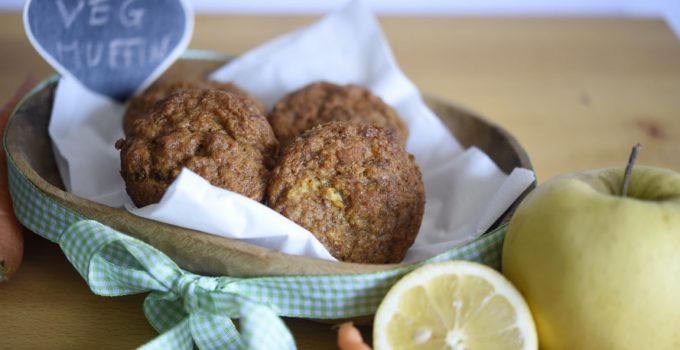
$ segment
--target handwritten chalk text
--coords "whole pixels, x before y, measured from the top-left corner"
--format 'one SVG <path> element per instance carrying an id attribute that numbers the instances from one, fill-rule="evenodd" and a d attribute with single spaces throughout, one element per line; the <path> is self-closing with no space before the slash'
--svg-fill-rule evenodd
<path id="1" fill-rule="evenodd" d="M 69 29 L 76 20 L 82 15 L 87 17 L 87 24 L 92 27 L 103 26 L 117 19 L 124 28 L 131 28 L 135 27 L 140 28 L 146 11 L 136 4 L 142 0 L 124 0 L 117 10 L 113 8 L 112 2 L 118 3 L 118 1 L 104 0 L 77 0 L 76 2 L 64 0 L 57 0 L 56 5 L 65 28 Z"/>
<path id="2" fill-rule="evenodd" d="M 95 67 L 103 65 L 112 70 L 121 69 L 128 69 L 134 66 L 161 62 L 169 53 L 171 41 L 171 35 L 166 35 L 159 40 L 150 42 L 145 37 L 114 38 L 106 43 L 89 41 L 82 42 L 77 40 L 66 42 L 56 41 L 56 47 L 57 55 L 59 60 L 73 62 L 74 68 L 78 69 Z"/>
<path id="3" fill-rule="evenodd" d="M 99 41 L 86 35 L 77 35 L 75 39 L 62 39 L 55 42 L 57 55 L 60 61 L 72 62 L 75 69 L 90 68 L 102 66 L 113 70 L 120 69 L 128 69 L 137 65 L 141 66 L 161 62 L 169 53 L 171 42 L 170 34 L 157 38 L 149 38 L 147 34 L 139 31 L 143 28 L 146 11 L 142 6 L 143 0 L 56 0 L 56 6 L 64 29 L 68 31 L 83 31 L 82 27 L 95 29 L 107 26 L 105 30 L 117 27 L 123 29 L 118 33 L 114 32 L 113 36 Z"/>

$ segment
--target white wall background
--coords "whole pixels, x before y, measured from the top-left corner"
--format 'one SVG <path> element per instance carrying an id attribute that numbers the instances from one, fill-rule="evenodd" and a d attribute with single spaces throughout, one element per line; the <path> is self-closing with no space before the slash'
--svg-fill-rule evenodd
<path id="1" fill-rule="evenodd" d="M 527 16 L 600 16 L 644 17 L 663 18 L 680 38 L 680 0 L 559 0 L 555 1 L 527 0 L 367 0 L 377 14 L 463 15 L 481 15 L 504 16 L 522 15 Z M 196 13 L 267 14 L 315 14 L 328 12 L 344 4 L 346 0 L 238 0 L 189 0 L 194 6 Z M 26 0 L 0 0 L 0 10 L 20 10 Z"/>

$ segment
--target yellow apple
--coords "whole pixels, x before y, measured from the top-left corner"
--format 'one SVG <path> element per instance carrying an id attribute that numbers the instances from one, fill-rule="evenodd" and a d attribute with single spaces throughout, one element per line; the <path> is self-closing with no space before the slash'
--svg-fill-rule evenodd
<path id="1" fill-rule="evenodd" d="M 649 167 L 637 167 L 633 170 L 627 198 L 620 195 L 625 169 L 603 169 L 563 175 L 547 181 L 527 196 L 517 209 L 511 221 L 504 243 L 502 255 L 502 271 L 525 297 L 536 323 L 541 349 L 680 349 L 680 173 L 665 169 Z"/>

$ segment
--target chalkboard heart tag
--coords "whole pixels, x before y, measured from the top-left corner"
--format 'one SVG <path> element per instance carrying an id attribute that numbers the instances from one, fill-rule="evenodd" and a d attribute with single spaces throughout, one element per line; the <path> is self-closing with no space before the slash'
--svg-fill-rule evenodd
<path id="1" fill-rule="evenodd" d="M 28 38 L 37 51 L 62 75 L 74 77 L 90 90 L 117 100 L 122 101 L 149 84 L 171 65 L 174 61 L 187 47 L 193 31 L 193 11 L 187 0 L 28 0 L 24 10 L 24 25 Z"/>

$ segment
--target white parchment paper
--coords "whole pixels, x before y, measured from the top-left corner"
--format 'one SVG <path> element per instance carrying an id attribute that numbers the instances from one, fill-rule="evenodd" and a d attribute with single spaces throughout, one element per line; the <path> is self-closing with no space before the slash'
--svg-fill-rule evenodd
<path id="1" fill-rule="evenodd" d="M 405 262 L 423 260 L 477 237 L 487 230 L 514 201 L 534 180 L 534 174 L 526 169 L 516 169 L 509 175 L 503 173 L 485 153 L 475 147 L 464 150 L 437 117 L 427 108 L 414 84 L 400 71 L 376 19 L 362 1 L 353 1 L 339 11 L 308 27 L 289 33 L 246 53 L 213 73 L 211 79 L 234 82 L 271 107 L 274 102 L 288 93 L 314 81 L 325 80 L 340 84 L 352 83 L 366 87 L 394 107 L 407 124 L 410 132 L 407 150 L 414 155 L 422 171 L 426 192 L 425 214 L 418 237 L 405 258 Z M 160 203 L 136 209 L 125 193 L 124 183 L 119 175 L 120 163 L 118 152 L 112 147 L 116 139 L 122 136 L 122 115 L 124 107 L 108 99 L 89 92 L 76 81 L 62 77 L 57 90 L 49 131 L 56 149 L 60 170 L 68 190 L 79 196 L 111 206 L 124 206 L 134 214 L 155 220 L 249 242 L 291 254 L 335 260 L 311 233 L 263 205 L 238 194 L 212 186 L 199 176 L 185 169 L 170 187 Z"/>

